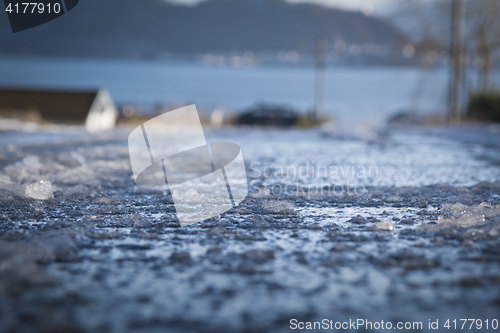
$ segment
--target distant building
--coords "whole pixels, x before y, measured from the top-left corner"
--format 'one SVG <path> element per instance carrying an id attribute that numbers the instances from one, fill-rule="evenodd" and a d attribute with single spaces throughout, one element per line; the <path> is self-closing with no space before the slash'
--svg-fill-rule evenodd
<path id="1" fill-rule="evenodd" d="M 54 123 L 75 124 L 85 124 L 88 131 L 98 131 L 111 129 L 115 126 L 118 115 L 118 113 L 110 95 L 106 90 L 86 91 L 41 90 L 33 89 L 4 89 L 0 88 L 0 113 L 25 112 L 35 112 L 45 121 Z"/>

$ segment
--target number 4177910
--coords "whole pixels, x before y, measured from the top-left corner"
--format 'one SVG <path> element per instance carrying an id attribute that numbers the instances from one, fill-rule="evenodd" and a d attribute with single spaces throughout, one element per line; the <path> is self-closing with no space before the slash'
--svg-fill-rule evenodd
<path id="1" fill-rule="evenodd" d="M 9 13 L 24 14 L 42 14 L 46 12 L 50 14 L 51 13 L 58 13 L 61 11 L 61 7 L 60 3 L 55 3 L 51 4 L 37 3 L 14 3 L 16 4 L 9 3 L 5 10 Z"/>
<path id="2" fill-rule="evenodd" d="M 484 328 L 489 329 L 491 328 L 496 330 L 499 327 L 499 323 L 497 319 L 490 320 L 472 319 L 461 319 L 457 320 L 457 319 L 451 321 L 448 319 L 443 326 L 448 329 L 452 329 L 456 330 L 457 328 L 462 330 L 467 329 L 475 329 L 480 330 Z"/>

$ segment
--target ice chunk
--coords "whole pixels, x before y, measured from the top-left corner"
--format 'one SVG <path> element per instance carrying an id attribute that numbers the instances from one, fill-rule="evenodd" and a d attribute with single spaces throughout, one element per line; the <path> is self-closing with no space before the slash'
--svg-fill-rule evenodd
<path id="1" fill-rule="evenodd" d="M 253 223 L 251 227 L 254 228 L 270 228 L 270 224 L 262 217 L 257 215 L 252 216 L 252 218 Z"/>
<path id="2" fill-rule="evenodd" d="M 187 203 L 195 204 L 198 203 L 204 203 L 208 201 L 208 198 L 204 195 L 199 193 L 193 188 L 189 188 L 185 190 L 181 189 L 174 189 L 172 192 L 172 196 L 176 198 L 178 200 Z"/>
<path id="3" fill-rule="evenodd" d="M 362 216 L 358 214 L 358 215 L 353 218 L 350 220 L 351 222 L 359 224 L 366 223 L 366 218 L 365 218 Z"/>
<path id="4" fill-rule="evenodd" d="M 46 234 L 27 241 L 21 241 L 7 242 L 0 239 L 0 269 L 2 273 L 0 275 L 0 295 L 15 295 L 20 293 L 27 288 L 32 287 L 46 286 L 56 281 L 53 278 L 47 275 L 38 267 L 38 263 L 47 263 L 55 260 L 60 261 L 69 261 L 73 259 L 78 249 L 70 235 L 50 232 Z"/>
<path id="5" fill-rule="evenodd" d="M 398 203 L 402 201 L 402 198 L 396 195 L 392 195 L 394 196 L 390 196 L 384 200 L 388 203 Z"/>
<path id="6" fill-rule="evenodd" d="M 8 165 L 4 168 L 4 172 L 13 179 L 21 180 L 32 179 L 34 175 L 38 175 L 40 170 L 42 166 L 38 157 L 33 155 L 27 155 L 22 161 L 12 164 Z"/>
<path id="7" fill-rule="evenodd" d="M 23 188 L 19 185 L 16 183 L 12 182 L 11 178 L 8 175 L 0 174 L 0 198 L 5 197 L 3 198 L 8 197 L 13 194 L 20 195 L 22 195 Z"/>
<path id="8" fill-rule="evenodd" d="M 0 174 L 0 188 L 5 188 L 9 187 L 12 183 L 12 181 L 10 177 L 6 175 Z"/>
<path id="9" fill-rule="evenodd" d="M 42 166 L 38 157 L 39 156 L 31 155 L 26 155 L 28 156 L 24 157 L 22 161 L 24 165 L 27 169 L 35 170 L 36 169 L 40 169 Z"/>
<path id="10" fill-rule="evenodd" d="M 453 204 L 446 204 L 442 205 L 441 209 L 447 212 L 452 213 L 453 216 L 457 217 L 464 213 L 468 210 L 469 207 L 460 203 L 457 203 Z"/>
<path id="11" fill-rule="evenodd" d="M 27 177 L 26 176 L 26 175 L 30 174 L 26 172 L 26 168 L 23 163 L 19 162 L 13 164 L 7 165 L 4 169 L 5 174 L 6 174 L 11 178 L 20 180 Z"/>
<path id="12" fill-rule="evenodd" d="M 73 259 L 78 249 L 71 237 L 71 235 L 67 235 L 56 233 L 49 233 L 36 239 L 35 239 L 34 243 L 48 256 L 49 256 L 49 260 L 64 261 L 69 261 Z"/>
<path id="13" fill-rule="evenodd" d="M 384 222 L 380 222 L 375 225 L 375 230 L 380 231 L 392 231 L 394 228 L 392 223 L 388 221 Z"/>
<path id="14" fill-rule="evenodd" d="M 53 191 L 54 188 L 52 184 L 48 181 L 41 180 L 40 182 L 33 184 L 26 185 L 25 194 L 28 198 L 30 198 L 38 200 L 47 200 L 52 199 L 54 198 Z"/>
<path id="15" fill-rule="evenodd" d="M 288 201 L 279 200 L 277 201 L 264 201 L 262 204 L 262 208 L 266 211 L 274 213 L 290 214 L 294 214 L 295 213 L 294 209 L 294 205 L 293 203 Z"/>
<path id="16" fill-rule="evenodd" d="M 458 203 L 452 205 L 446 204 L 442 206 L 443 211 L 450 212 L 453 216 L 450 218 L 442 218 L 438 219 L 438 227 L 441 228 L 453 227 L 458 228 L 466 228 L 472 226 L 482 225 L 488 223 L 487 218 L 500 216 L 500 207 L 483 202 L 479 205 L 469 207 L 462 204 Z"/>
<path id="17" fill-rule="evenodd" d="M 460 203 L 450 204 L 446 204 L 441 207 L 444 212 L 452 215 L 448 218 L 439 217 L 438 224 L 433 226 L 423 225 L 419 229 L 427 231 L 432 231 L 447 228 L 455 228 L 457 229 L 483 225 L 488 223 L 488 218 L 500 216 L 500 206 L 496 205 L 491 205 L 484 202 L 477 206 L 467 206 Z"/>
<path id="18" fill-rule="evenodd" d="M 47 262 L 51 260 L 51 255 L 36 245 L 28 242 L 10 242 L 0 241 L 0 265 L 2 273 L 0 276 L 0 295 L 15 295 L 20 293 L 27 288 L 33 286 L 44 286 L 52 283 L 54 280 L 38 268 L 37 262 Z"/>
<path id="19" fill-rule="evenodd" d="M 63 189 L 62 194 L 65 196 L 88 196 L 91 194 L 91 190 L 87 187 L 83 185 L 75 185 L 77 186 L 68 187 Z"/>
<path id="20" fill-rule="evenodd" d="M 403 217 L 400 222 L 402 224 L 412 224 L 414 223 L 412 219 L 407 217 Z"/>

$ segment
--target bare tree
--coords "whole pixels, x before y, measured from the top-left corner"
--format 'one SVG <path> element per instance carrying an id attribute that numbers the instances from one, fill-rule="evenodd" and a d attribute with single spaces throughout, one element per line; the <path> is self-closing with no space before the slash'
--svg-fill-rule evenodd
<path id="1" fill-rule="evenodd" d="M 402 0 L 397 11 L 392 15 L 391 19 L 412 38 L 418 53 L 422 58 L 422 64 L 426 67 L 433 64 L 436 59 L 436 55 L 445 56 L 450 56 L 452 0 Z M 466 53 L 466 63 L 471 64 L 470 60 L 475 60 L 471 63 L 479 67 L 481 90 L 488 90 L 490 86 L 490 76 L 492 68 L 500 51 L 500 0 L 466 0 L 465 21 Z"/>
<path id="2" fill-rule="evenodd" d="M 391 15 L 390 19 L 404 32 L 409 36 L 416 48 L 416 52 L 422 58 L 422 66 L 425 68 L 431 67 L 438 60 L 444 56 L 449 56 L 451 38 L 450 33 L 451 15 L 450 4 L 450 0 L 433 0 L 429 1 L 417 0 L 401 0 L 398 4 L 397 10 Z"/>
<path id="3" fill-rule="evenodd" d="M 472 45 L 472 52 L 477 61 L 480 71 L 481 90 L 488 90 L 490 87 L 490 77 L 491 69 L 497 54 L 500 49 L 500 0 L 469 0 L 467 3 L 467 39 Z"/>

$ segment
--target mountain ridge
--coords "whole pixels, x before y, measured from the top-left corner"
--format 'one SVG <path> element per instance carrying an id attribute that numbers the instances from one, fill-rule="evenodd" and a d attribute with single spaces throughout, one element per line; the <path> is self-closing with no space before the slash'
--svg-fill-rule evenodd
<path id="1" fill-rule="evenodd" d="M 156 57 L 162 54 L 191 55 L 208 53 L 297 51 L 302 54 L 314 54 L 316 36 L 323 36 L 332 41 L 342 40 L 349 44 L 363 44 L 368 43 L 387 46 L 399 44 L 405 38 L 392 26 L 383 20 L 365 15 L 359 12 L 353 12 L 310 4 L 290 4 L 282 0 L 210 0 L 190 6 L 169 3 L 163 0 L 83 0 L 75 9 L 58 19 L 33 29 L 13 34 L 4 15 L 0 22 L 0 54 L 15 55 L 105 57 L 133 58 Z"/>

